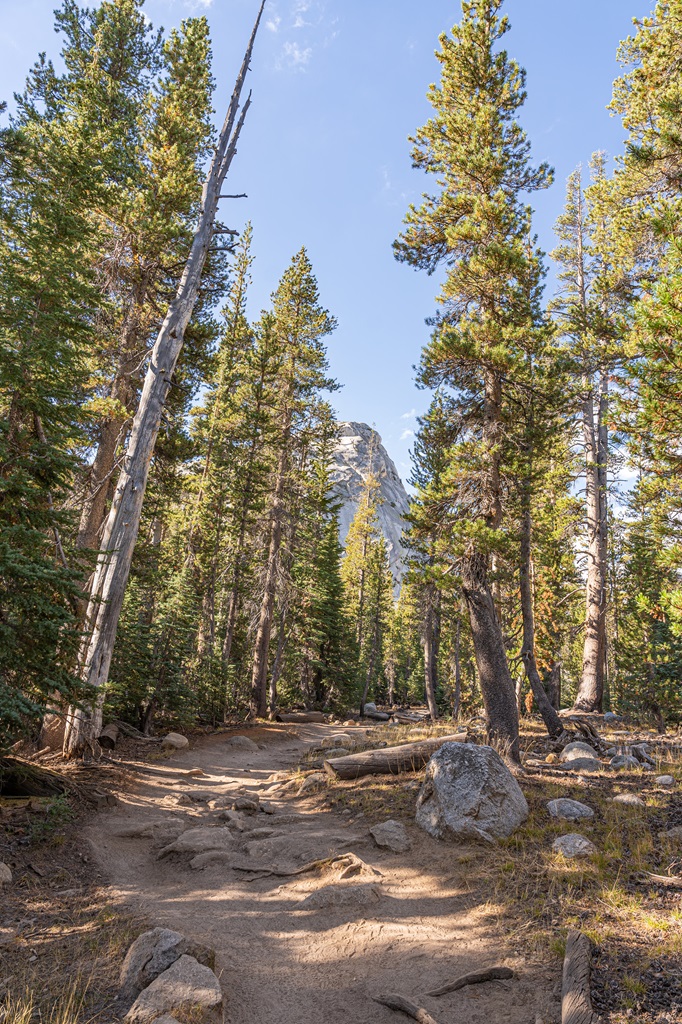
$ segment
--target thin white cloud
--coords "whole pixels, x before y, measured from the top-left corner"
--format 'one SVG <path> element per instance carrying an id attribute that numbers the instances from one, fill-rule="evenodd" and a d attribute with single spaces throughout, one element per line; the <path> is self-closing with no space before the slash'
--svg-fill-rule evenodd
<path id="1" fill-rule="evenodd" d="M 405 429 L 402 433 L 400 439 L 402 441 L 407 440 L 415 436 L 413 430 L 409 429 Z"/>
<path id="2" fill-rule="evenodd" d="M 268 30 L 276 34 L 279 30 L 279 27 L 281 23 L 281 17 L 275 14 L 273 17 L 266 21 L 265 25 Z"/>
<path id="3" fill-rule="evenodd" d="M 312 47 L 301 48 L 296 42 L 285 42 L 281 56 L 277 62 L 276 67 L 279 70 L 286 68 L 303 71 L 309 62 L 312 55 Z"/>
<path id="4" fill-rule="evenodd" d="M 416 415 L 416 409 L 413 408 L 411 411 L 402 414 L 400 418 L 406 420 L 413 419 Z"/>
<path id="5" fill-rule="evenodd" d="M 184 0 L 184 7 L 191 11 L 206 10 L 212 6 L 214 0 Z"/>

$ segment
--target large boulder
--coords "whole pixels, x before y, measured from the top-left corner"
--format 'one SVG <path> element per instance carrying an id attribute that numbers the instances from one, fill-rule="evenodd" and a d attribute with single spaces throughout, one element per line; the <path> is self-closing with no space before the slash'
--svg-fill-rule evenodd
<path id="1" fill-rule="evenodd" d="M 224 747 L 237 751 L 240 750 L 250 752 L 255 752 L 259 750 L 258 744 L 250 738 L 241 734 L 238 734 L 231 737 L 225 742 Z"/>
<path id="2" fill-rule="evenodd" d="M 588 757 L 598 759 L 598 755 L 594 748 L 585 742 L 581 741 L 576 741 L 568 744 L 562 751 L 560 755 L 561 761 L 565 762 L 573 760 L 577 758 Z"/>
<path id="3" fill-rule="evenodd" d="M 129 1004 L 161 974 L 165 971 L 183 955 L 192 956 L 200 963 L 212 968 L 215 960 L 214 953 L 210 948 L 186 938 L 181 934 L 170 929 L 157 927 L 140 935 L 131 945 L 121 968 L 119 999 L 123 1002 Z"/>
<path id="4" fill-rule="evenodd" d="M 169 750 L 179 750 L 187 748 L 189 745 L 189 740 L 184 736 L 178 733 L 170 732 L 162 739 L 162 748 Z"/>
<path id="5" fill-rule="evenodd" d="M 640 762 L 635 757 L 625 754 L 621 754 L 612 757 L 609 763 L 613 769 L 626 769 L 633 770 L 641 767 Z"/>
<path id="6" fill-rule="evenodd" d="M 234 833 L 225 827 L 206 827 L 202 826 L 187 830 L 176 840 L 161 850 L 157 855 L 157 859 L 162 859 L 172 853 L 181 854 L 190 854 L 194 855 L 213 850 L 226 850 L 232 848 L 236 842 Z"/>
<path id="7" fill-rule="evenodd" d="M 445 743 L 431 758 L 426 767 L 425 777 L 417 802 L 416 823 L 435 838 L 477 839 L 489 842 L 512 834 L 528 817 L 528 805 L 518 784 L 495 750 L 490 747 L 461 743 Z"/>
<path id="8" fill-rule="evenodd" d="M 201 1019 L 205 1014 L 218 1020 L 218 1011 L 222 1004 L 222 994 L 219 982 L 212 970 L 188 955 L 183 955 L 140 993 L 125 1017 L 126 1024 L 147 1024 L 165 1014 L 186 1013 L 192 1014 L 192 1019 Z"/>
<path id="9" fill-rule="evenodd" d="M 604 770 L 605 766 L 595 757 L 584 757 L 580 756 L 572 759 L 564 763 L 563 768 L 566 771 L 576 772 L 580 773 L 585 772 L 598 772 Z"/>

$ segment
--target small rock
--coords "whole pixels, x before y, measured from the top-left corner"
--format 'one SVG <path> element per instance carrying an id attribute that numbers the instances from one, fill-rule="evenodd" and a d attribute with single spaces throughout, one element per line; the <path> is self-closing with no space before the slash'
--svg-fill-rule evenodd
<path id="1" fill-rule="evenodd" d="M 354 726 L 356 723 L 354 720 L 350 719 L 343 722 L 343 726 L 346 727 Z"/>
<path id="2" fill-rule="evenodd" d="M 13 878 L 12 873 L 8 865 L 3 862 L 0 862 L 0 886 L 11 883 Z"/>
<path id="3" fill-rule="evenodd" d="M 426 767 L 424 782 L 417 800 L 416 823 L 435 838 L 469 839 L 489 841 L 510 835 L 528 818 L 528 805 L 518 783 L 495 750 L 488 746 L 449 742 L 443 745 L 431 758 Z"/>
<path id="4" fill-rule="evenodd" d="M 205 777 L 206 773 L 200 768 L 196 767 L 187 771 L 183 773 L 185 776 L 194 778 L 195 777 Z"/>
<path id="5" fill-rule="evenodd" d="M 260 811 L 268 815 L 273 815 L 276 813 L 276 809 L 272 805 L 268 803 L 260 803 Z"/>
<path id="6" fill-rule="evenodd" d="M 617 755 L 618 751 L 616 747 L 612 747 L 608 749 L 607 749 L 604 755 L 610 758 Z"/>
<path id="7" fill-rule="evenodd" d="M 317 772 L 319 773 L 313 773 L 304 780 L 298 791 L 299 796 L 315 792 L 323 788 L 326 784 L 328 780 L 326 774 Z"/>
<path id="8" fill-rule="evenodd" d="M 596 848 L 592 842 L 581 835 L 576 833 L 572 833 L 558 838 L 553 843 L 552 848 L 555 853 L 560 853 L 568 859 L 586 857 L 597 852 Z"/>
<path id="9" fill-rule="evenodd" d="M 387 848 L 396 853 L 400 853 L 407 852 L 411 847 L 411 842 L 406 829 L 402 823 L 394 820 L 389 820 L 370 828 L 370 833 L 374 839 L 378 846 Z"/>
<path id="10" fill-rule="evenodd" d="M 560 762 L 560 758 L 558 754 L 554 753 L 549 753 L 545 759 L 545 763 L 550 764 L 557 764 Z"/>
<path id="11" fill-rule="evenodd" d="M 140 935 L 130 946 L 121 969 L 119 1000 L 129 1004 L 162 973 L 185 954 L 195 958 L 198 962 L 212 968 L 215 961 L 213 950 L 201 944 L 185 938 L 182 934 L 169 929 L 157 927 Z"/>
<path id="12" fill-rule="evenodd" d="M 639 807 L 646 807 L 646 802 L 636 795 L 629 793 L 623 793 L 615 796 L 612 801 L 614 803 L 630 806 Z"/>
<path id="13" fill-rule="evenodd" d="M 300 903 L 299 908 L 307 910 L 349 906 L 364 906 L 377 901 L 380 897 L 381 893 L 376 885 L 368 884 L 360 885 L 332 885 L 324 887 L 310 894 Z"/>
<path id="14" fill-rule="evenodd" d="M 582 741 L 576 741 L 568 744 L 562 751 L 559 758 L 563 762 L 571 761 L 578 758 L 589 757 L 594 759 L 598 759 L 597 753 L 592 746 Z"/>
<path id="15" fill-rule="evenodd" d="M 178 733 L 170 732 L 162 739 L 162 747 L 166 749 L 177 750 L 183 749 L 189 746 L 189 740 L 184 736 Z"/>
<path id="16" fill-rule="evenodd" d="M 621 717 L 610 711 L 604 713 L 604 720 L 605 724 L 610 724 L 623 721 Z"/>
<path id="17" fill-rule="evenodd" d="M 128 1024 L 146 1024 L 157 1019 L 162 1014 L 183 1011 L 216 1011 L 222 1006 L 222 994 L 218 980 L 212 970 L 188 955 L 183 955 L 139 994 L 125 1018 Z"/>
<path id="18" fill-rule="evenodd" d="M 682 826 L 676 826 L 669 830 L 665 831 L 659 833 L 659 839 L 677 844 L 678 843 L 682 843 Z"/>
<path id="19" fill-rule="evenodd" d="M 377 706 L 373 701 L 368 703 L 364 704 L 364 711 L 368 711 L 373 713 L 377 713 Z"/>
<path id="20" fill-rule="evenodd" d="M 232 808 L 235 798 L 234 796 L 226 795 L 222 795 L 211 798 L 208 802 L 209 807 L 213 810 L 227 808 Z"/>
<path id="21" fill-rule="evenodd" d="M 350 754 L 350 751 L 346 748 L 341 747 L 337 748 L 333 748 L 326 751 L 326 758 L 329 759 L 337 758 L 346 756 Z"/>
<path id="22" fill-rule="evenodd" d="M 598 772 L 604 769 L 604 765 L 594 757 L 577 757 L 568 761 L 564 765 L 564 770 L 574 772 Z"/>
<path id="23" fill-rule="evenodd" d="M 181 806 L 191 806 L 194 802 L 191 797 L 188 793 L 182 793 L 171 797 L 171 801 L 176 805 Z"/>
<path id="24" fill-rule="evenodd" d="M 290 778 L 289 773 L 285 771 L 280 771 L 272 774 L 268 777 L 267 782 L 272 783 L 285 782 Z"/>
<path id="25" fill-rule="evenodd" d="M 229 738 L 224 745 L 235 750 L 254 751 L 259 749 L 258 744 L 246 736 L 238 734 Z"/>
<path id="26" fill-rule="evenodd" d="M 245 796 L 237 797 L 234 803 L 234 809 L 237 811 L 258 812 L 259 808 L 259 801 L 258 796 L 254 795 L 249 797 Z"/>
<path id="27" fill-rule="evenodd" d="M 629 755 L 617 755 L 612 757 L 609 763 L 612 769 L 636 769 L 640 768 L 640 763 L 636 758 Z"/>
<path id="28" fill-rule="evenodd" d="M 337 733 L 326 737 L 325 736 L 320 745 L 320 749 L 325 750 L 341 747 L 349 746 L 352 742 L 352 738 L 347 733 Z"/>
<path id="29" fill-rule="evenodd" d="M 578 801 L 565 798 L 560 798 L 548 802 L 547 807 L 550 814 L 554 818 L 572 821 L 576 821 L 582 819 L 590 819 L 594 817 L 594 810 L 590 807 Z"/>
<path id="30" fill-rule="evenodd" d="M 659 786 L 667 787 L 671 787 L 675 785 L 675 780 L 673 776 L 669 775 L 663 775 L 656 778 L 655 781 Z"/>

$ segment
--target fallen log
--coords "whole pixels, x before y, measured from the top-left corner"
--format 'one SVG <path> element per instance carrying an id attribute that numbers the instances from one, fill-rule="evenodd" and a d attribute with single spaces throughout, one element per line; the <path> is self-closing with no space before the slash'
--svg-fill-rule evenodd
<path id="1" fill-rule="evenodd" d="M 385 722 L 389 721 L 391 716 L 387 713 L 376 711 L 377 712 L 364 710 L 362 717 L 381 722 Z"/>
<path id="2" fill-rule="evenodd" d="M 682 889 L 682 876 L 663 876 L 654 874 L 647 872 L 643 872 L 643 876 L 650 882 L 669 888 L 677 888 Z"/>
<path id="3" fill-rule="evenodd" d="M 417 1006 L 405 997 L 395 994 L 373 998 L 374 1001 L 393 1010 L 401 1012 L 412 1018 L 420 1024 L 437 1024 L 434 1018 L 424 1009 Z"/>
<path id="4" fill-rule="evenodd" d="M 275 717 L 276 721 L 282 723 L 326 723 L 326 716 L 321 712 L 310 711 L 312 712 L 302 712 L 278 713 Z"/>
<path id="5" fill-rule="evenodd" d="M 103 749 L 114 749 L 118 740 L 120 731 L 118 725 L 111 723 L 103 728 L 98 738 L 100 745 Z"/>
<path id="6" fill-rule="evenodd" d="M 593 1012 L 590 993 L 591 944 L 586 935 L 572 930 L 568 935 L 563 969 L 562 992 L 562 1024 L 601 1024 L 601 1018 Z"/>
<path id="7" fill-rule="evenodd" d="M 514 978 L 514 973 L 511 969 L 504 967 L 495 967 L 485 970 L 469 973 L 458 978 L 454 981 L 445 985 L 438 989 L 428 993 L 428 997 L 438 997 L 458 990 L 469 985 L 482 983 L 495 980 L 506 980 Z"/>
<path id="8" fill-rule="evenodd" d="M 466 742 L 467 733 L 459 733 L 392 747 L 365 751 L 330 760 L 325 760 L 324 765 L 326 771 L 334 777 L 344 780 L 352 780 L 366 775 L 383 774 L 397 774 L 421 769 L 445 742 Z"/>

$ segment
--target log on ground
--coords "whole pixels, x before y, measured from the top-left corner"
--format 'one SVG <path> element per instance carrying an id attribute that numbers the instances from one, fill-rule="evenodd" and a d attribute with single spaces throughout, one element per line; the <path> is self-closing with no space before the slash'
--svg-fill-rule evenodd
<path id="1" fill-rule="evenodd" d="M 112 722 L 103 728 L 98 738 L 100 745 L 103 749 L 114 749 L 118 740 L 120 731 L 118 726 Z"/>
<path id="2" fill-rule="evenodd" d="M 312 711 L 310 712 L 302 712 L 278 713 L 275 717 L 275 721 L 283 723 L 326 723 L 326 716 L 321 712 Z"/>
<path id="3" fill-rule="evenodd" d="M 324 761 L 325 770 L 334 777 L 344 780 L 352 780 L 363 776 L 377 774 L 394 774 L 420 770 L 443 744 L 449 742 L 466 742 L 467 733 L 455 734 L 382 749 L 370 750 Z"/>
<path id="4" fill-rule="evenodd" d="M 591 949 L 590 939 L 580 932 L 573 931 L 568 934 L 563 971 L 562 992 L 562 1024 L 601 1024 L 601 1018 L 593 1012 L 590 993 Z"/>
<path id="5" fill-rule="evenodd" d="M 393 1010 L 401 1012 L 405 1014 L 420 1024 L 437 1024 L 433 1017 L 424 1009 L 419 1007 L 415 1004 L 405 997 L 397 994 L 393 994 L 379 997 L 373 997 L 374 1001 Z"/>

